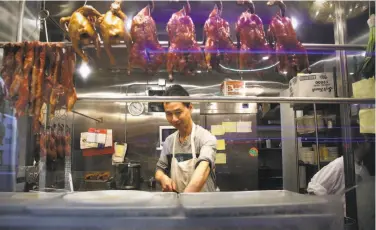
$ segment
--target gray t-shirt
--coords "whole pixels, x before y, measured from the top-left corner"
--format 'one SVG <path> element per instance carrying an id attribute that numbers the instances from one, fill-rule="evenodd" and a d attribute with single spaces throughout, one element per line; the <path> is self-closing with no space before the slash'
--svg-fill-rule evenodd
<path id="1" fill-rule="evenodd" d="M 210 174 L 208 178 L 207 184 L 213 184 L 215 185 L 215 174 L 214 172 L 215 168 L 216 146 L 216 137 L 214 136 L 208 131 L 200 126 L 196 125 L 195 136 L 194 140 L 196 151 L 197 163 L 195 167 L 202 161 L 208 161 L 211 169 Z M 157 163 L 157 170 L 160 169 L 167 175 L 171 177 L 170 173 L 171 165 L 172 153 L 174 137 L 178 132 L 177 130 L 176 132 L 167 137 L 164 143 L 163 148 L 161 152 L 160 157 Z M 180 143 L 179 138 L 176 138 L 175 151 L 175 157 L 178 162 L 184 161 L 192 159 L 191 136 L 189 136 L 184 143 Z M 208 180 L 212 180 L 212 183 Z"/>

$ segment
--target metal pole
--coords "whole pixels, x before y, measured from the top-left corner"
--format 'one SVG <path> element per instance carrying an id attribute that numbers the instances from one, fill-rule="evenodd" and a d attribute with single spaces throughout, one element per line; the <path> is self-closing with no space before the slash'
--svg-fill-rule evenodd
<path id="1" fill-rule="evenodd" d="M 329 44 L 309 43 L 303 43 L 303 46 L 308 50 L 353 50 L 351 51 L 358 50 L 365 50 L 367 46 L 366 44 L 361 45 L 353 44 Z M 126 44 L 123 41 L 118 44 L 110 45 L 114 48 L 126 48 Z M 54 43 L 62 43 L 66 46 L 72 46 L 72 42 L 51 42 L 51 44 Z M 160 41 L 159 43 L 164 47 L 166 48 L 168 46 L 168 42 L 166 41 Z M 83 46 L 85 48 L 95 48 L 94 44 L 91 44 Z M 0 42 L 0 48 L 4 47 L 5 45 L 9 43 L 10 42 Z M 201 48 L 203 48 L 202 41 L 197 43 L 201 44 Z M 103 47 L 103 43 L 101 43 L 102 48 Z"/>
<path id="2" fill-rule="evenodd" d="M 315 132 L 316 149 L 317 159 L 317 169 L 320 170 L 320 152 L 319 148 L 318 133 L 318 129 L 317 114 L 316 105 L 314 102 L 313 106 L 314 112 L 314 116 Z"/>
<path id="3" fill-rule="evenodd" d="M 345 178 L 345 186 L 346 190 L 355 186 L 355 173 L 354 156 L 352 151 L 351 134 L 350 107 L 348 104 L 342 104 L 340 107 L 341 124 L 342 130 L 344 168 Z M 339 97 L 345 98 L 349 98 L 349 83 L 347 65 L 347 60 L 345 50 L 336 51 L 336 64 L 339 71 L 337 85 Z M 335 15 L 334 32 L 336 45 L 342 45 L 346 44 L 347 28 L 345 14 L 345 9 L 343 6 L 344 2 L 338 1 L 335 4 Z M 357 213 L 356 190 L 352 189 L 345 194 L 346 198 L 346 216 L 352 218 L 357 222 Z"/>
<path id="4" fill-rule="evenodd" d="M 23 21 L 24 17 L 25 5 L 26 1 L 24 0 L 20 0 L 19 3 L 19 15 L 17 31 L 17 42 L 22 42 L 23 30 Z"/>
<path id="5" fill-rule="evenodd" d="M 19 162 L 20 157 L 17 158 L 17 154 L 21 154 L 16 152 L 16 145 L 18 141 L 18 126 L 19 124 L 16 119 L 11 123 L 13 123 L 12 134 L 12 143 L 11 143 L 13 154 L 12 153 L 11 175 L 12 187 L 12 191 L 16 191 L 17 187 L 17 177 L 20 176 L 22 177 L 26 175 L 18 175 L 18 167 L 20 167 Z M 19 13 L 17 29 L 17 34 L 16 41 L 18 42 L 22 42 L 23 28 L 23 21 L 25 5 L 25 0 L 21 0 L 20 2 L 19 0 L 19 9 L 18 13 Z M 12 109 L 12 115 L 15 119 L 15 113 L 16 113 L 15 109 Z M 24 173 L 24 171 L 21 172 Z"/>
<path id="6" fill-rule="evenodd" d="M 207 97 L 195 96 L 176 96 L 172 97 L 166 96 L 152 96 L 154 97 L 146 96 L 123 96 L 109 97 L 105 95 L 87 96 L 82 96 L 78 95 L 78 100 L 97 101 L 111 101 L 134 102 L 211 102 L 232 103 L 236 102 L 249 103 L 282 103 L 305 104 L 310 104 L 314 103 L 319 104 L 375 104 L 375 98 L 335 98 L 313 97 L 266 97 L 232 96 L 211 96 Z"/>

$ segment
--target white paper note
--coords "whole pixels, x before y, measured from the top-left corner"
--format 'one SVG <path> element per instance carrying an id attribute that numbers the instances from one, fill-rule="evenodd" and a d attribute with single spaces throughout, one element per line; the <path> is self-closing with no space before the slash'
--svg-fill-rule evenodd
<path id="1" fill-rule="evenodd" d="M 247 133 L 252 132 L 252 122 L 237 122 L 237 132 L 240 133 Z"/>
<path id="2" fill-rule="evenodd" d="M 93 143 L 97 143 L 97 142 L 96 135 L 97 137 L 96 133 L 91 132 L 87 132 L 86 137 L 86 142 Z"/>

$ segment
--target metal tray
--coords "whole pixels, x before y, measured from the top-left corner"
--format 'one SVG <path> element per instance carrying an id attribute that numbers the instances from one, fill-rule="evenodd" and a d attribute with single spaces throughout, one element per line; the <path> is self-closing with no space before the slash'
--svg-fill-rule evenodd
<path id="1" fill-rule="evenodd" d="M 130 217 L 145 216 L 171 216 L 177 214 L 179 205 L 177 195 L 176 193 L 163 193 L 159 192 L 142 194 L 146 192 L 141 192 L 139 197 L 134 199 L 130 196 L 127 200 L 126 196 L 117 200 L 117 195 L 121 194 L 124 195 L 131 193 L 125 193 L 120 193 L 115 192 L 111 194 L 112 198 L 110 196 L 99 198 L 98 196 L 96 203 L 90 199 L 86 199 L 86 201 L 79 201 L 79 197 L 80 199 L 89 193 L 83 192 L 77 192 L 81 195 L 75 195 L 75 193 L 69 194 L 60 199 L 48 203 L 28 205 L 27 207 L 28 211 L 34 215 L 53 216 L 104 216 L 115 217 L 117 216 L 122 217 L 126 216 Z M 91 197 L 94 198 L 101 193 L 98 191 L 93 191 Z M 133 193 L 134 196 L 137 193 Z"/>
<path id="2" fill-rule="evenodd" d="M 0 214 L 8 214 L 16 212 L 24 212 L 28 204 L 39 203 L 47 200 L 50 201 L 56 199 L 63 196 L 65 194 L 63 193 L 38 192 L 0 192 Z"/>
<path id="3" fill-rule="evenodd" d="M 282 190 L 278 190 L 276 191 L 257 191 L 235 192 L 194 193 L 188 194 L 181 194 L 179 198 L 185 214 L 187 216 L 246 216 L 270 215 L 289 214 L 312 214 L 333 213 L 337 213 L 341 206 L 338 201 L 333 206 L 331 201 L 323 197 L 312 196 L 304 195 Z"/>

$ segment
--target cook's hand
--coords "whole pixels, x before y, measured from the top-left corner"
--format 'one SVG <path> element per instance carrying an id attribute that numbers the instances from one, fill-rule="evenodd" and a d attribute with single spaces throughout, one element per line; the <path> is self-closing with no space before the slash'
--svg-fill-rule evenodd
<path id="1" fill-rule="evenodd" d="M 161 180 L 162 190 L 164 192 L 172 192 L 176 190 L 176 186 L 172 179 L 170 178 L 166 175 L 163 178 L 162 182 Z"/>

